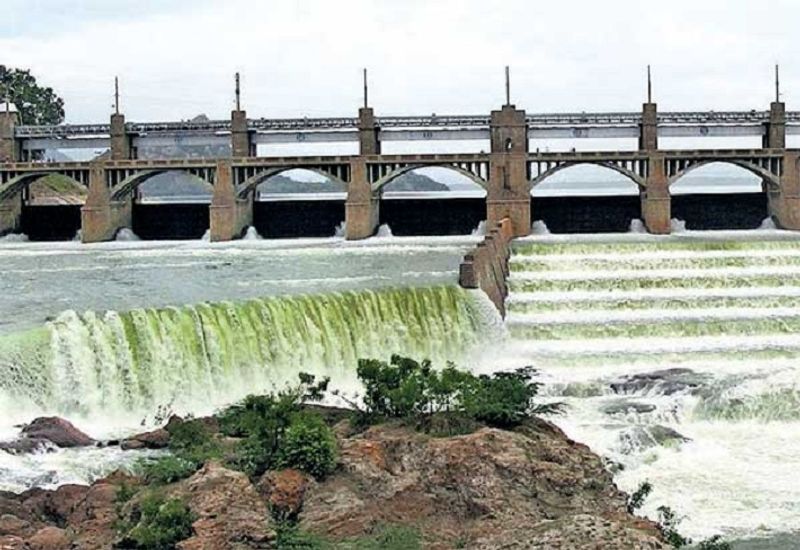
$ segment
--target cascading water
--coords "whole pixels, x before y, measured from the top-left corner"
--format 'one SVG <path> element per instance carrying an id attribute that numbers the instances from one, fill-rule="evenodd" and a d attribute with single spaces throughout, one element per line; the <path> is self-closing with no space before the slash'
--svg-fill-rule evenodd
<path id="1" fill-rule="evenodd" d="M 0 380 L 3 402 L 30 410 L 73 416 L 146 414 L 158 406 L 169 404 L 177 410 L 200 412 L 238 399 L 249 393 L 272 390 L 294 380 L 300 371 L 333 377 L 336 385 L 351 383 L 358 357 L 387 357 L 395 352 L 442 361 L 460 358 L 479 342 L 485 313 L 478 298 L 454 285 L 390 290 L 276 297 L 245 301 L 156 309 L 143 309 L 122 313 L 64 312 L 43 328 L 0 338 L 0 364 L 9 375 Z"/>
<path id="2" fill-rule="evenodd" d="M 800 530 L 800 484 L 795 480 L 800 463 L 800 287 L 800 243 L 796 240 L 762 241 L 754 231 L 749 240 L 707 240 L 712 236 L 659 238 L 632 235 L 565 241 L 546 236 L 516 243 L 512 260 L 507 323 L 511 340 L 498 364 L 516 365 L 524 357 L 541 370 L 549 399 L 568 403 L 568 414 L 555 420 L 575 439 L 586 443 L 617 466 L 616 481 L 629 492 L 648 479 L 655 488 L 643 511 L 656 518 L 656 506 L 668 505 L 685 518 L 679 528 L 698 540 L 721 532 L 729 538 L 759 538 Z"/>

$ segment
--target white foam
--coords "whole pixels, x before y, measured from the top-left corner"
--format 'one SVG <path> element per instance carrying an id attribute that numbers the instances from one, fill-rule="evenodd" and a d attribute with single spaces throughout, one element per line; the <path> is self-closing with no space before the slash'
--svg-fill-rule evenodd
<path id="1" fill-rule="evenodd" d="M 514 280 L 580 281 L 585 280 L 626 280 L 649 279 L 663 279 L 678 278 L 682 279 L 701 278 L 742 278 L 756 276 L 789 276 L 800 275 L 800 266 L 760 266 L 678 269 L 624 270 L 594 271 L 579 270 L 512 272 L 509 279 Z"/>
<path id="2" fill-rule="evenodd" d="M 115 239 L 117 241 L 124 241 L 122 242 L 131 241 L 138 241 L 142 240 L 130 229 L 128 228 L 121 228 L 117 233 Z"/>
<path id="3" fill-rule="evenodd" d="M 533 222 L 531 229 L 531 235 L 550 235 L 551 233 L 545 222 L 541 220 L 537 220 Z"/>
<path id="4" fill-rule="evenodd" d="M 583 290 L 565 291 L 514 292 L 507 298 L 507 303 L 566 302 L 644 301 L 655 300 L 688 300 L 706 298 L 729 298 L 733 299 L 746 298 L 800 297 L 800 286 L 778 286 L 776 287 L 738 287 L 701 289 L 703 288 L 655 288 L 651 289 L 587 291 Z"/>
<path id="5" fill-rule="evenodd" d="M 789 318 L 800 318 L 800 308 L 737 308 L 723 307 L 721 308 L 653 309 L 629 310 L 588 310 L 576 312 L 565 310 L 543 313 L 509 313 L 506 319 L 509 324 L 516 325 L 602 324 L 607 323 L 667 323 L 693 321 L 729 321 Z"/>

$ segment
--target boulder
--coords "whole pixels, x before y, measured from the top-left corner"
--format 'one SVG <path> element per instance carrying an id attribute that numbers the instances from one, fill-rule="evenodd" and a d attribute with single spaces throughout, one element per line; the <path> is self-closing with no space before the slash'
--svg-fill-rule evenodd
<path id="1" fill-rule="evenodd" d="M 671 428 L 661 425 L 644 426 L 638 425 L 623 429 L 618 436 L 620 451 L 625 454 L 631 454 L 655 447 L 672 447 L 680 445 L 691 440 Z"/>
<path id="2" fill-rule="evenodd" d="M 672 368 L 644 373 L 640 373 L 623 377 L 610 384 L 612 390 L 619 394 L 647 394 L 670 395 L 677 393 L 694 393 L 708 381 L 708 376 L 696 373 L 690 369 L 682 368 Z"/>
<path id="3" fill-rule="evenodd" d="M 165 448 L 169 445 L 170 433 L 165 428 L 160 428 L 155 430 L 138 434 L 121 441 L 120 446 L 123 450 L 148 449 L 161 449 Z"/>
<path id="4" fill-rule="evenodd" d="M 191 477 L 175 485 L 169 492 L 170 496 L 183 499 L 198 519 L 193 523 L 194 536 L 178 544 L 180 550 L 214 550 L 218 549 L 239 550 L 253 550 L 274 548 L 273 543 L 276 536 L 268 509 L 245 474 L 227 469 L 216 463 L 209 462 Z"/>
<path id="5" fill-rule="evenodd" d="M 285 469 L 278 471 L 269 471 L 262 476 L 257 485 L 257 489 L 264 499 L 273 515 L 285 519 L 295 519 L 301 510 L 307 489 L 313 482 L 311 477 L 295 469 Z"/>
<path id="6" fill-rule="evenodd" d="M 28 539 L 28 548 L 31 550 L 71 550 L 72 544 L 66 530 L 49 526 L 41 529 Z"/>
<path id="7" fill-rule="evenodd" d="M 42 417 L 34 419 L 30 424 L 23 427 L 21 431 L 22 437 L 37 440 L 46 440 L 61 448 L 67 448 L 88 446 L 93 444 L 94 440 L 67 420 L 57 417 Z"/>
<path id="8" fill-rule="evenodd" d="M 626 400 L 618 400 L 607 404 L 602 407 L 602 412 L 608 415 L 629 414 L 643 414 L 655 411 L 657 407 L 652 404 Z"/>

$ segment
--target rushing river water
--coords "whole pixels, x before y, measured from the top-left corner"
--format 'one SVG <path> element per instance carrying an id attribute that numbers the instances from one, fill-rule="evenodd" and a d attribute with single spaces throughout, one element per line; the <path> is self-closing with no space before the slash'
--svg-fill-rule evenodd
<path id="1" fill-rule="evenodd" d="M 202 414 L 254 391 L 266 390 L 293 378 L 299 369 L 333 376 L 336 386 L 352 390 L 355 358 L 399 352 L 486 370 L 532 364 L 540 368 L 547 398 L 568 403 L 568 414 L 555 420 L 574 438 L 586 443 L 617 467 L 616 481 L 629 492 L 648 479 L 655 487 L 644 511 L 666 504 L 686 517 L 680 528 L 697 539 L 721 532 L 732 538 L 766 537 L 770 548 L 792 547 L 796 539 L 779 538 L 800 528 L 800 396 L 798 392 L 800 343 L 800 239 L 780 231 L 729 233 L 686 233 L 665 237 L 638 235 L 567 237 L 540 235 L 515 243 L 507 320 L 504 326 L 481 294 L 456 287 L 458 260 L 478 238 L 378 238 L 355 244 L 338 239 L 212 243 L 117 242 L 97 246 L 0 242 L 0 438 L 14 435 L 14 425 L 44 413 L 66 416 L 95 437 L 119 436 L 151 421 L 157 407 Z M 0 490 L 88 480 L 127 458 L 114 449 L 95 449 L 16 457 L 0 452 Z"/>

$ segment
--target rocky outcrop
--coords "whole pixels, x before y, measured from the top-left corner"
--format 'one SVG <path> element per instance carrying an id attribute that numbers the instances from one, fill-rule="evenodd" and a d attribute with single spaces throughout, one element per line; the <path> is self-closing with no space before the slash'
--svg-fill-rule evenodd
<path id="1" fill-rule="evenodd" d="M 240 472 L 232 471 L 212 462 L 207 464 L 188 479 L 178 484 L 169 492 L 171 496 L 181 498 L 198 518 L 193 524 L 194 535 L 177 546 L 182 550 L 213 550 L 222 549 L 237 550 L 273 548 L 275 534 L 267 507 L 246 475 Z"/>
<path id="2" fill-rule="evenodd" d="M 17 454 L 45 450 L 52 446 L 64 448 L 82 447 L 92 445 L 95 441 L 68 421 L 58 417 L 41 417 L 22 427 L 19 438 L 9 442 L 0 442 L 0 449 Z"/>
<path id="3" fill-rule="evenodd" d="M 533 419 L 513 432 L 484 427 L 466 435 L 436 438 L 396 424 L 378 426 L 356 433 L 345 420 L 335 427 L 339 448 L 339 468 L 322 482 L 294 469 L 271 471 L 256 480 L 211 461 L 187 479 L 158 489 L 165 497 L 182 499 L 194 515 L 191 536 L 177 545 L 182 550 L 267 549 L 276 547 L 276 521 L 296 521 L 299 528 L 333 541 L 365 536 L 386 525 L 407 525 L 421 532 L 425 548 L 516 549 L 594 548 L 668 549 L 656 524 L 626 513 L 627 496 L 616 488 L 600 458 L 583 445 L 571 441 L 553 424 Z M 121 538 L 115 527 L 120 520 L 135 519 L 137 507 L 150 489 L 141 490 L 124 504 L 119 501 L 120 487 L 141 483 L 135 478 L 118 472 L 89 486 L 65 485 L 53 491 L 34 489 L 21 494 L 0 493 L 0 548 L 77 550 L 113 547 Z"/>
<path id="4" fill-rule="evenodd" d="M 655 524 L 629 516 L 625 511 L 626 495 L 617 490 L 599 458 L 586 447 L 571 441 L 552 425 L 542 422 L 533 422 L 516 432 L 484 428 L 472 434 L 446 438 L 433 438 L 401 428 L 378 427 L 341 440 L 341 472 L 322 483 L 309 488 L 299 517 L 304 528 L 322 535 L 339 538 L 361 535 L 383 524 L 413 525 L 422 532 L 430 548 L 452 548 L 456 541 L 466 542 L 467 548 L 665 548 Z M 583 526 L 581 540 L 584 545 L 558 546 L 567 538 L 557 539 L 560 525 Z M 595 546 L 591 541 L 607 539 L 615 544 Z M 588 537 L 595 530 L 598 538 Z"/>

